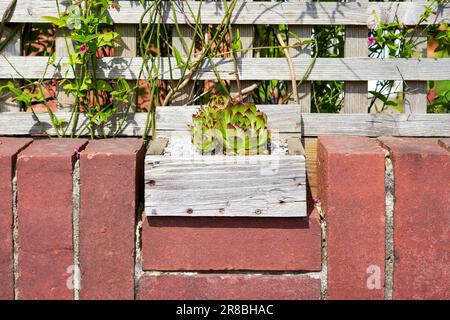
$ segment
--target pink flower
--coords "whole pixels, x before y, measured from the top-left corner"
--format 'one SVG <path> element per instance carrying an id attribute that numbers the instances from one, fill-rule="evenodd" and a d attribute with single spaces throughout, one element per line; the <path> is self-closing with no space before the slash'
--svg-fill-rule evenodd
<path id="1" fill-rule="evenodd" d="M 80 50 L 82 54 L 83 52 L 83 54 L 87 52 L 88 50 L 88 46 L 86 44 L 82 44 L 84 45 L 81 45 Z"/>
<path id="2" fill-rule="evenodd" d="M 370 46 L 375 44 L 376 42 L 375 38 L 372 36 L 371 35 L 368 39 L 368 45 Z"/>
<path id="3" fill-rule="evenodd" d="M 437 97 L 436 91 L 433 89 L 431 89 L 428 94 L 427 97 L 429 102 L 433 102 Z"/>

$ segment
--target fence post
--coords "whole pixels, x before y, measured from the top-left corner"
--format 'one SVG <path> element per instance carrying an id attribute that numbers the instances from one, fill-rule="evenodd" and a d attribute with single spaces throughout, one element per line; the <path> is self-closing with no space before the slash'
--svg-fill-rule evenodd
<path id="1" fill-rule="evenodd" d="M 64 57 L 69 56 L 70 51 L 74 50 L 73 43 L 70 39 L 65 39 L 64 30 L 58 30 L 56 34 L 55 47 L 55 52 L 57 57 Z M 74 95 L 69 95 L 63 88 L 62 86 L 58 85 L 57 88 L 57 94 L 58 110 L 66 111 L 70 111 L 75 101 Z"/>
<path id="2" fill-rule="evenodd" d="M 6 56 L 21 56 L 21 34 L 20 32 L 21 28 L 14 30 L 13 28 L 6 26 L 1 41 L 5 40 L 12 32 L 16 32 L 5 48 L 2 53 Z M 19 111 L 20 107 L 20 103 L 15 102 L 13 98 L 11 97 L 8 98 L 0 97 L 0 112 L 10 112 Z M 5 85 L 8 81 L 6 80 L 4 81 L 0 81 L 0 85 Z"/>
<path id="3" fill-rule="evenodd" d="M 309 189 L 313 197 L 317 196 L 317 170 L 316 166 L 317 152 L 317 138 L 304 138 L 303 141 L 305 152 L 307 172 L 307 180 L 309 187 Z M 298 88 L 298 98 L 300 110 L 301 113 L 311 113 L 311 81 L 303 81 Z M 295 34 L 302 40 L 310 39 L 312 34 L 312 26 L 306 25 L 293 25 L 289 27 L 289 32 Z M 311 46 L 309 45 L 305 47 L 289 48 L 289 53 L 292 58 L 311 58 Z M 290 46 L 297 44 L 298 40 L 289 34 L 288 41 Z M 292 85 L 289 81 L 287 85 L 288 89 L 288 92 L 292 92 Z M 305 2 L 309 0 L 289 0 L 292 2 Z M 289 100 L 290 105 L 294 103 L 294 98 L 292 95 Z"/>
<path id="4" fill-rule="evenodd" d="M 427 113 L 427 81 L 408 81 L 404 83 L 404 95 L 405 113 L 418 113 L 423 114 Z M 427 38 L 426 27 L 418 27 L 416 31 L 412 35 L 413 38 L 416 39 L 415 49 L 422 52 L 422 57 L 427 57 Z M 413 2 L 418 2 L 423 0 L 407 0 Z"/>
<path id="5" fill-rule="evenodd" d="M 367 81 L 353 81 L 344 83 L 344 113 L 367 113 L 368 109 L 368 85 Z M 345 43 L 344 54 L 346 58 L 355 57 L 368 57 L 368 44 L 367 40 L 368 36 L 368 28 L 365 26 L 353 26 L 347 25 L 345 28 Z M 358 0 L 348 0 L 348 2 L 355 2 Z"/>
<path id="6" fill-rule="evenodd" d="M 189 54 L 190 49 L 193 44 L 195 32 L 190 26 L 186 25 L 179 25 L 180 35 L 178 33 L 174 28 L 172 38 L 172 43 L 173 47 L 176 47 L 178 51 L 183 58 L 187 58 Z M 172 101 L 172 105 L 185 105 L 189 103 L 190 98 L 194 83 L 191 81 L 189 84 L 179 90 L 173 97 Z M 183 44 L 183 40 L 186 47 L 186 49 Z"/>
<path id="7" fill-rule="evenodd" d="M 245 50 L 253 48 L 253 44 L 254 30 L 253 25 L 233 25 L 232 28 L 233 36 L 235 36 L 238 29 L 241 42 L 241 50 L 243 51 L 237 53 L 238 58 L 253 58 L 253 50 Z M 234 94 L 238 93 L 237 83 L 233 80 L 230 84 L 230 93 Z M 242 90 L 252 85 L 253 81 L 241 81 L 240 85 Z M 251 94 L 250 94 L 246 101 L 252 101 Z M 247 2 L 251 2 L 254 0 L 247 0 Z"/>
<path id="8" fill-rule="evenodd" d="M 115 24 L 114 29 L 119 35 L 119 40 L 115 47 L 114 54 L 117 57 L 131 58 L 136 57 L 137 53 L 137 29 L 135 25 Z M 138 90 L 134 90 L 133 101 L 128 102 L 131 104 L 130 111 L 137 111 L 137 98 Z M 131 80 L 127 80 L 128 83 L 131 89 L 135 86 L 135 81 Z M 125 106 L 120 106 L 119 109 L 125 108 Z"/>
<path id="9" fill-rule="evenodd" d="M 307 113 L 311 112 L 311 85 L 310 81 L 303 81 L 301 85 L 298 88 L 298 98 L 300 106 L 301 113 Z M 300 26 L 294 25 L 289 27 L 289 32 L 293 33 L 303 40 L 311 38 L 312 27 L 307 25 L 302 25 Z M 311 48 L 309 44 L 307 47 L 303 47 L 289 48 L 289 53 L 292 58 L 310 58 L 311 54 Z M 290 35 L 288 40 L 290 46 L 294 45 L 298 42 L 296 38 Z M 288 92 L 292 92 L 292 85 L 289 81 L 288 86 Z M 305 2 L 308 0 L 289 0 L 292 2 Z M 289 100 L 290 104 L 294 103 L 294 98 L 292 95 Z"/>

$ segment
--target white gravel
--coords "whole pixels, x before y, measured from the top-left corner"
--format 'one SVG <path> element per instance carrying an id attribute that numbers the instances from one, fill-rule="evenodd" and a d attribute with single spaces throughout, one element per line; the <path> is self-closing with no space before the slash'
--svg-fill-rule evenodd
<path id="1" fill-rule="evenodd" d="M 174 136 L 170 138 L 164 154 L 166 156 L 189 157 L 194 156 L 198 156 L 199 154 L 192 143 L 190 136 Z M 286 155 L 288 151 L 287 140 L 272 140 L 272 144 L 271 149 L 272 150 L 271 154 L 276 155 Z"/>

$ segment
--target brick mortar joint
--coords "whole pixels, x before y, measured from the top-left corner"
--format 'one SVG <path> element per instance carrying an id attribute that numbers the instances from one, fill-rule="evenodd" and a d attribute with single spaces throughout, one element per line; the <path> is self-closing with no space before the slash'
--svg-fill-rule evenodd
<path id="1" fill-rule="evenodd" d="M 262 276 L 302 276 L 306 278 L 315 279 L 320 279 L 322 271 L 283 271 L 261 270 L 202 270 L 200 271 L 188 270 L 170 271 L 152 270 L 143 270 L 141 276 L 151 276 L 174 275 L 194 276 L 199 275 L 239 275 Z"/>
<path id="2" fill-rule="evenodd" d="M 394 262 L 395 258 L 394 251 L 394 217 L 395 195 L 395 185 L 393 161 L 389 149 L 384 144 L 380 143 L 380 145 L 383 149 L 385 157 L 385 233 L 385 261 L 384 272 L 385 270 L 384 296 L 385 300 L 393 300 L 394 267 Z"/>
<path id="3" fill-rule="evenodd" d="M 19 300 L 19 288 L 18 284 L 19 280 L 19 268 L 18 270 L 19 262 L 19 248 L 20 248 L 19 244 L 18 221 L 18 196 L 17 173 L 17 164 L 15 160 L 13 163 L 13 176 L 12 180 L 13 198 L 13 202 L 12 206 L 13 210 L 13 266 L 13 280 L 14 296 L 14 300 Z"/>
<path id="4" fill-rule="evenodd" d="M 144 208 L 144 203 L 140 202 L 138 210 L 136 215 L 135 230 L 135 256 L 134 279 L 134 298 L 137 299 L 139 294 L 139 287 L 140 279 L 144 273 L 142 265 L 142 232 L 143 220 L 142 215 Z"/>
<path id="5" fill-rule="evenodd" d="M 321 228 L 321 248 L 322 268 L 320 272 L 321 288 L 321 300 L 328 300 L 328 266 L 327 262 L 328 254 L 328 232 L 325 214 L 322 208 L 320 201 L 315 204 L 315 208 L 316 208 L 319 214 L 319 221 Z"/>
<path id="6" fill-rule="evenodd" d="M 81 269 L 79 257 L 80 255 L 80 225 L 79 227 L 80 219 L 80 160 L 78 159 L 74 162 L 72 178 L 73 178 L 73 188 L 72 203 L 73 207 L 72 216 L 72 224 L 73 246 L 73 288 L 74 300 L 79 300 L 79 294 L 81 287 Z"/>

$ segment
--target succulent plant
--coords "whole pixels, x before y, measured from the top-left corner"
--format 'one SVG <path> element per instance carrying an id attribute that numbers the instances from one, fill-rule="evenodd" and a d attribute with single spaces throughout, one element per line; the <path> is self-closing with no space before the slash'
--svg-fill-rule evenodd
<path id="1" fill-rule="evenodd" d="M 192 141 L 193 143 L 201 154 L 211 153 L 212 151 L 216 149 L 217 144 L 215 124 L 215 117 L 216 111 L 207 107 L 201 107 L 197 113 L 193 117 L 193 125 L 191 126 L 192 134 Z"/>
<path id="2" fill-rule="evenodd" d="M 206 106 L 201 107 L 197 113 L 193 115 L 192 136 L 192 141 L 199 152 L 203 154 L 222 149 L 225 154 L 232 155 L 257 154 L 264 154 L 268 153 L 268 144 L 270 140 L 270 132 L 267 128 L 267 115 L 261 111 L 257 109 L 253 103 L 234 102 L 230 99 L 222 96 L 217 96 Z"/>

